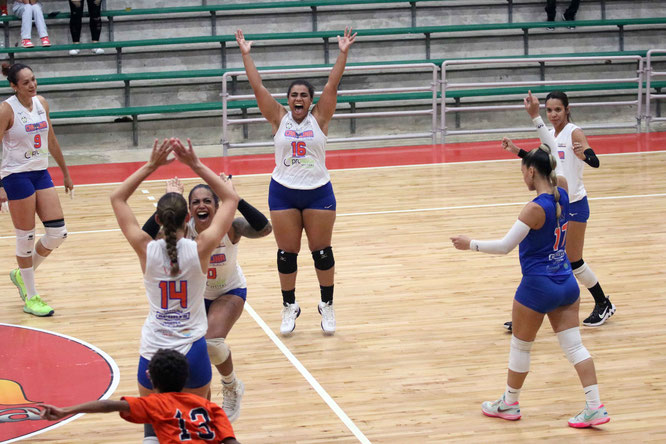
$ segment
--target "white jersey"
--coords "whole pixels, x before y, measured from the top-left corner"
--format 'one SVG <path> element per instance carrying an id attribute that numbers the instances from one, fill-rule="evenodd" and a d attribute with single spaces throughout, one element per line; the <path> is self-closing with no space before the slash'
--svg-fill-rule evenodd
<path id="1" fill-rule="evenodd" d="M 29 110 L 21 104 L 16 95 L 14 95 L 4 101 L 12 107 L 14 115 L 13 124 L 5 133 L 2 140 L 3 146 L 2 163 L 0 169 L 0 176 L 3 178 L 13 173 L 44 170 L 48 168 L 48 136 L 49 128 L 46 111 L 37 97 L 32 97 L 32 110 Z"/>
<path id="2" fill-rule="evenodd" d="M 179 271 L 178 276 L 170 276 L 171 266 L 164 239 L 149 242 L 146 252 L 146 261 L 144 277 L 144 283 L 150 307 L 148 316 L 143 326 L 140 349 L 140 355 L 149 360 L 158 349 L 163 348 L 176 350 L 183 354 L 187 354 L 193 343 L 205 335 L 208 328 L 203 295 L 207 276 L 202 272 L 196 242 L 182 237 L 177 243 Z"/>
<path id="3" fill-rule="evenodd" d="M 572 123 L 568 123 L 555 139 L 557 147 L 559 161 L 562 167 L 563 174 L 567 181 L 570 204 L 579 201 L 586 196 L 586 191 L 583 182 L 583 172 L 585 164 L 584 161 L 577 157 L 573 150 L 572 134 L 574 130 L 580 128 Z M 551 128 L 550 132 L 554 137 L 555 130 Z"/>
<path id="4" fill-rule="evenodd" d="M 234 289 L 247 287 L 247 283 L 241 268 L 237 261 L 238 255 L 238 244 L 233 244 L 227 234 L 225 234 L 219 246 L 212 252 L 207 273 L 206 285 L 204 295 L 205 299 L 212 300 L 216 299 L 220 296 Z M 195 228 L 194 220 L 191 218 L 188 224 L 188 232 L 187 236 L 191 239 L 195 239 L 198 234 Z"/>
<path id="5" fill-rule="evenodd" d="M 275 153 L 276 166 L 271 176 L 275 181 L 288 188 L 306 190 L 321 187 L 331 180 L 325 164 L 325 152 L 327 137 L 320 128 L 314 116 L 310 112 L 299 125 L 293 120 L 291 112 L 288 112 L 283 118 L 274 137 Z"/>

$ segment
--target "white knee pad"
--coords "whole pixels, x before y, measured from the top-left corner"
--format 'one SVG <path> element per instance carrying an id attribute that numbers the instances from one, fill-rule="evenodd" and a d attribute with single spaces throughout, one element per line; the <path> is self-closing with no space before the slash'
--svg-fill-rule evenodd
<path id="1" fill-rule="evenodd" d="M 207 345 L 207 349 L 210 360 L 212 364 L 216 366 L 221 364 L 225 362 L 230 355 L 230 349 L 225 342 L 225 338 L 212 338 L 210 339 L 206 339 Z"/>
<path id="2" fill-rule="evenodd" d="M 67 236 L 67 230 L 65 225 L 59 227 L 45 227 L 45 235 L 39 240 L 46 249 L 53 250 L 59 247 L 65 240 Z"/>
<path id="3" fill-rule="evenodd" d="M 585 262 L 582 266 L 572 271 L 573 272 L 577 280 L 583 285 L 587 288 L 591 288 L 595 286 L 598 282 L 597 278 L 593 271 L 592 271 Z"/>
<path id="4" fill-rule="evenodd" d="M 34 228 L 28 231 L 17 229 L 15 230 L 16 234 L 16 256 L 21 257 L 31 257 L 33 252 L 34 246 L 35 230 Z"/>
<path id="5" fill-rule="evenodd" d="M 529 371 L 530 363 L 530 354 L 533 342 L 523 341 L 512 335 L 509 358 L 509 370 L 519 373 L 526 373 Z"/>
<path id="6" fill-rule="evenodd" d="M 557 333 L 557 337 L 560 345 L 565 355 L 570 362 L 574 365 L 592 357 L 582 343 L 579 327 L 574 327 Z"/>

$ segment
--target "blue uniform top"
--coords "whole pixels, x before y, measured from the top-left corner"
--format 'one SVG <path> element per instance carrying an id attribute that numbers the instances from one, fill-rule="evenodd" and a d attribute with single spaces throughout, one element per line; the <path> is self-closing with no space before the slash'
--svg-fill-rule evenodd
<path id="1" fill-rule="evenodd" d="M 543 208 L 546 216 L 544 225 L 538 230 L 531 229 L 526 238 L 519 244 L 519 257 L 523 275 L 564 276 L 572 273 L 570 263 L 565 251 L 568 216 L 569 198 L 567 193 L 563 188 L 558 188 L 560 193 L 561 216 L 558 224 L 556 218 L 556 209 L 554 196 L 550 194 L 540 194 L 532 201 Z"/>

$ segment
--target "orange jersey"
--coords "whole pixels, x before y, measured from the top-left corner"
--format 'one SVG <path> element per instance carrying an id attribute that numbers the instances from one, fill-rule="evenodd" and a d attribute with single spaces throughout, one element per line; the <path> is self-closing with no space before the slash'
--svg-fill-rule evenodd
<path id="1" fill-rule="evenodd" d="M 135 423 L 148 423 L 152 425 L 160 444 L 179 444 L 183 442 L 194 443 L 221 443 L 225 438 L 235 438 L 232 427 L 224 411 L 217 405 L 203 398 L 189 393 L 175 392 L 167 393 L 154 393 L 144 397 L 122 397 L 121 399 L 129 403 L 130 412 L 120 412 L 120 416 L 127 421 Z"/>

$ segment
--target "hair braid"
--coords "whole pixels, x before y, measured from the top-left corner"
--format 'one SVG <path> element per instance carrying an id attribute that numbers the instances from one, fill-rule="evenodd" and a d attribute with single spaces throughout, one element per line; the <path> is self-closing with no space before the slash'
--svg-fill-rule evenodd
<path id="1" fill-rule="evenodd" d="M 182 227 L 187 213 L 187 204 L 183 196 L 178 193 L 167 193 L 159 200 L 157 208 L 157 213 L 159 220 L 163 225 L 167 252 L 171 263 L 171 275 L 174 276 L 178 274 L 179 270 L 177 244 L 178 239 L 177 234 L 178 229 Z"/>
<path id="2" fill-rule="evenodd" d="M 557 162 L 548 145 L 542 144 L 539 149 L 547 153 L 549 158 L 551 170 L 548 176 L 553 187 L 553 193 L 555 201 L 556 207 L 556 214 L 558 226 L 559 226 L 559 221 L 562 213 L 561 206 L 559 202 L 560 196 L 559 190 L 557 184 L 557 179 L 556 170 Z"/>

